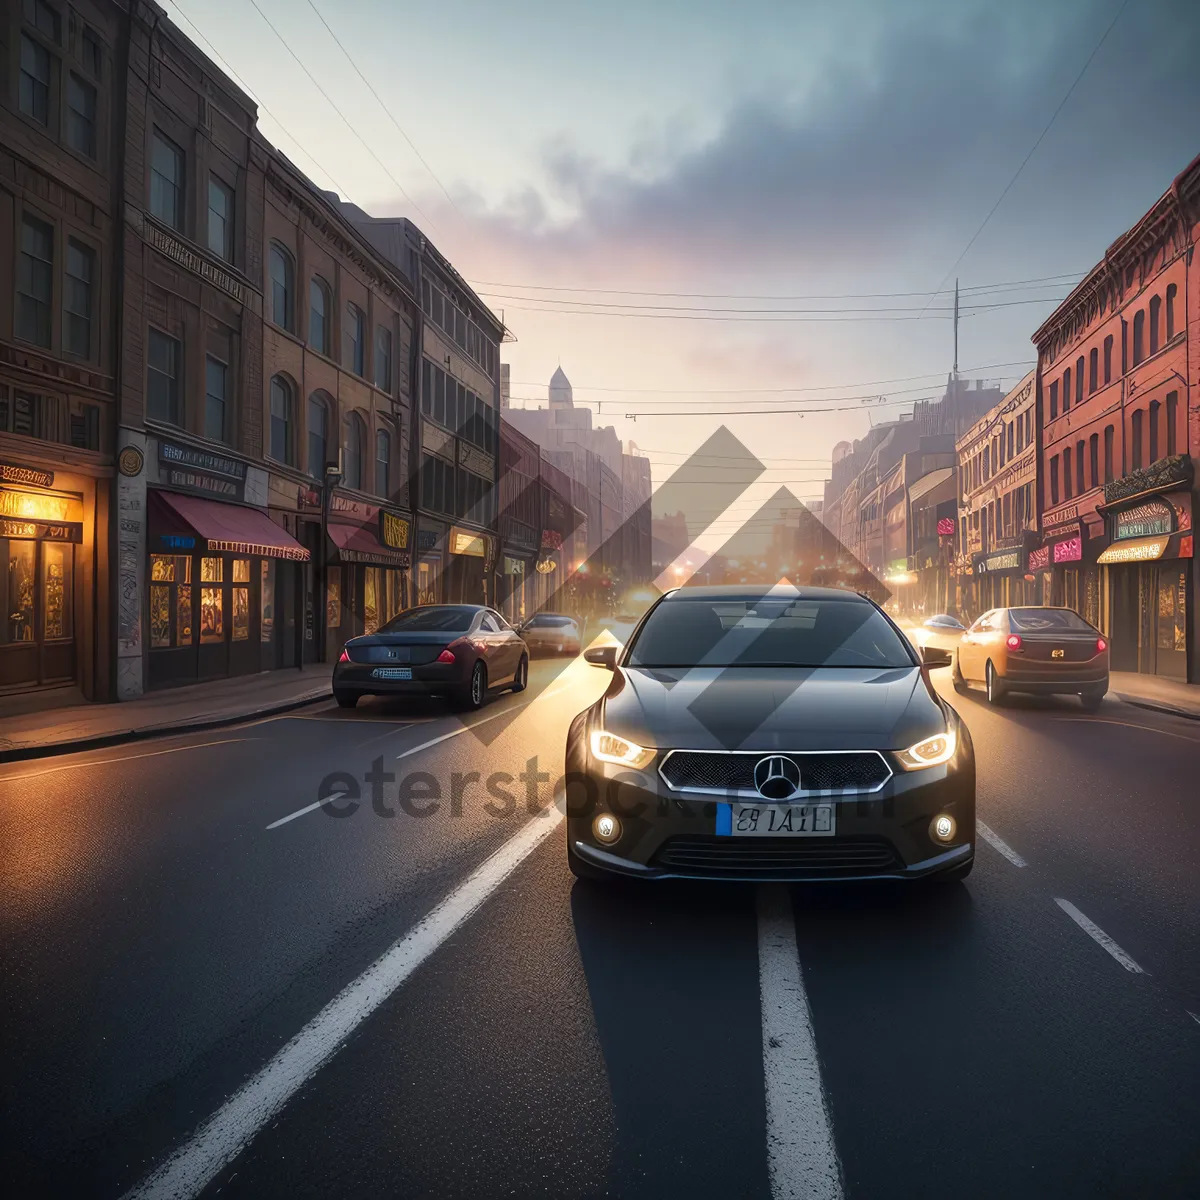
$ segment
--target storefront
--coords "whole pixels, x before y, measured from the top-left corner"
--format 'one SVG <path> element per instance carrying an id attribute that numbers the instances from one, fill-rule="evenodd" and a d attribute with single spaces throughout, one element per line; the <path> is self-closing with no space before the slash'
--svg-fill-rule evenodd
<path id="1" fill-rule="evenodd" d="M 1025 584 L 1026 556 L 1021 547 L 1010 547 L 972 556 L 972 570 L 977 582 L 977 592 L 980 611 L 1026 604 Z"/>
<path id="2" fill-rule="evenodd" d="M 416 540 L 416 550 L 417 558 L 414 585 L 416 593 L 415 602 L 420 605 L 441 603 L 443 594 L 443 581 L 447 525 L 422 516 Z"/>
<path id="3" fill-rule="evenodd" d="M 1149 496 L 1142 496 L 1104 506 L 1111 542 L 1097 560 L 1106 571 L 1111 616 L 1112 666 L 1114 670 L 1139 671 L 1184 681 L 1188 679 L 1189 614 L 1193 611 L 1191 560 L 1194 554 L 1191 495 L 1182 488 Z"/>
<path id="4" fill-rule="evenodd" d="M 0 638 L 0 692 L 20 691 L 79 682 L 80 644 L 91 639 L 93 608 L 91 598 L 94 546 L 94 481 L 65 473 L 0 462 Z"/>
<path id="5" fill-rule="evenodd" d="M 444 592 L 448 603 L 491 604 L 489 584 L 496 560 L 497 542 L 495 535 L 463 526 L 452 526 L 448 534 L 446 572 Z"/>
<path id="6" fill-rule="evenodd" d="M 1100 575 L 1097 558 L 1104 544 L 1102 520 L 1090 510 L 1082 516 L 1074 504 L 1046 514 L 1043 544 L 1048 551 L 1049 575 L 1043 577 L 1042 596 L 1031 598 L 1036 603 L 1073 609 L 1093 625 L 1102 627 Z"/>
<path id="7" fill-rule="evenodd" d="M 497 599 L 499 610 L 511 623 L 518 624 L 532 616 L 532 596 L 527 588 L 527 578 L 535 573 L 536 555 L 532 548 L 517 546 L 505 546 L 501 555 Z"/>

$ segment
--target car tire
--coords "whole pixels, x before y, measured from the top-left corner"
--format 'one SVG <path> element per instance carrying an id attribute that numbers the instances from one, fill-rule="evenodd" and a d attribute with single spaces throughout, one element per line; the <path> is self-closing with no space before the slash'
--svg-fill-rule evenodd
<path id="1" fill-rule="evenodd" d="M 935 877 L 937 882 L 946 883 L 960 882 L 966 879 L 971 873 L 974 863 L 974 855 L 967 861 Z"/>
<path id="2" fill-rule="evenodd" d="M 522 655 L 511 687 L 512 693 L 518 693 L 523 691 L 527 688 L 528 680 L 529 660 L 527 656 Z"/>
<path id="3" fill-rule="evenodd" d="M 611 880 L 609 873 L 583 860 L 574 850 L 568 839 L 567 848 L 567 861 L 568 867 L 576 879 L 589 882 L 607 882 Z"/>
<path id="4" fill-rule="evenodd" d="M 968 684 L 961 672 L 958 655 L 956 653 L 953 660 L 952 669 L 952 683 L 955 691 L 960 694 L 965 694 L 968 690 Z"/>
<path id="5" fill-rule="evenodd" d="M 469 682 L 459 695 L 458 702 L 460 708 L 467 711 L 478 710 L 483 704 L 487 691 L 487 679 L 486 668 L 483 662 L 477 660 L 473 667 Z"/>
<path id="6" fill-rule="evenodd" d="M 335 690 L 333 694 L 335 702 L 339 708 L 351 709 L 355 708 L 360 697 L 360 693 Z"/>
<path id="7" fill-rule="evenodd" d="M 988 703 L 994 706 L 1002 703 L 1005 696 L 1005 687 L 996 672 L 993 664 L 990 659 L 986 664 L 985 678 Z"/>
<path id="8" fill-rule="evenodd" d="M 1085 711 L 1093 712 L 1098 710 L 1101 706 L 1106 692 L 1098 689 L 1092 691 L 1081 693 L 1080 698 L 1082 706 Z"/>

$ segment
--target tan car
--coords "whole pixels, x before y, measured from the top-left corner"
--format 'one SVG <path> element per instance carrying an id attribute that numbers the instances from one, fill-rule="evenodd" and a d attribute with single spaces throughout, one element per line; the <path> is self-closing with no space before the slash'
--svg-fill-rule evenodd
<path id="1" fill-rule="evenodd" d="M 581 648 L 581 635 L 579 626 L 575 619 L 566 614 L 548 613 L 538 613 L 520 627 L 520 632 L 531 653 L 560 654 L 578 655 Z"/>

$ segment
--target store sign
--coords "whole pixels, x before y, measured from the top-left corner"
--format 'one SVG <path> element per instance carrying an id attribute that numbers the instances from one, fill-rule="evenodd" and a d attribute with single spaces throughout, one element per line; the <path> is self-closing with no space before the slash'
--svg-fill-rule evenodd
<path id="1" fill-rule="evenodd" d="M 1050 546 L 1044 546 L 1037 549 L 1030 551 L 1028 557 L 1028 571 L 1032 573 L 1041 570 L 1049 569 L 1050 561 Z"/>
<path id="2" fill-rule="evenodd" d="M 0 482 L 48 488 L 52 486 L 54 481 L 54 476 L 53 472 L 36 469 L 14 464 L 0 463 Z"/>
<path id="3" fill-rule="evenodd" d="M 465 442 L 460 442 L 458 458 L 459 465 L 472 472 L 490 481 L 493 475 L 493 459 L 487 453 Z"/>
<path id="4" fill-rule="evenodd" d="M 1054 563 L 1074 562 L 1082 560 L 1082 538 L 1078 535 L 1053 544 L 1053 559 Z"/>
<path id="5" fill-rule="evenodd" d="M 555 550 L 560 548 L 562 544 L 562 535 L 557 531 L 550 529 L 544 529 L 541 534 L 540 548 Z"/>
<path id="6" fill-rule="evenodd" d="M 523 560 L 506 555 L 504 558 L 504 574 L 514 576 L 519 575 L 523 576 L 525 565 Z"/>
<path id="7" fill-rule="evenodd" d="M 937 533 L 939 537 L 949 537 L 954 535 L 956 522 L 954 517 L 943 517 L 938 520 L 937 525 Z"/>
<path id="8" fill-rule="evenodd" d="M 485 557 L 486 552 L 484 535 L 453 528 L 450 537 L 450 545 L 451 553 L 477 557 Z"/>
<path id="9" fill-rule="evenodd" d="M 1128 540 L 1124 542 L 1118 541 L 1104 550 L 1097 561 L 1102 564 L 1153 561 L 1162 557 L 1169 543 L 1169 535 Z"/>
<path id="10" fill-rule="evenodd" d="M 1044 527 L 1051 527 L 1070 524 L 1078 520 L 1078 506 L 1074 504 L 1069 504 L 1045 513 L 1043 520 Z"/>
<path id="11" fill-rule="evenodd" d="M 225 456 L 160 440 L 158 448 L 160 467 L 160 481 L 175 489 L 207 495 L 240 500 L 244 498 L 246 467 L 243 463 Z"/>
<path id="12" fill-rule="evenodd" d="M 1160 501 L 1152 500 L 1114 515 L 1114 539 L 1153 537 L 1165 534 L 1169 534 L 1173 531 L 1174 515 L 1170 506 Z"/>
<path id="13" fill-rule="evenodd" d="M 407 550 L 411 528 L 411 524 L 408 519 L 385 510 L 380 510 L 380 539 L 384 545 L 397 550 Z"/>
<path id="14" fill-rule="evenodd" d="M 545 574 L 551 573 L 556 570 L 557 564 L 553 558 L 544 558 L 537 561 L 536 568 L 538 573 Z"/>
<path id="15" fill-rule="evenodd" d="M 421 439 L 422 449 L 448 459 L 453 462 L 455 457 L 453 435 L 443 430 L 428 420 L 421 420 Z"/>
<path id="16" fill-rule="evenodd" d="M 245 303 L 245 288 L 237 279 L 189 248 L 155 224 L 145 221 L 143 231 L 146 242 L 174 262 L 230 295 L 237 303 Z"/>
<path id="17" fill-rule="evenodd" d="M 172 466 L 192 468 L 210 474 L 218 475 L 235 480 L 242 481 L 246 478 L 247 469 L 246 464 L 228 457 L 200 449 L 159 441 L 159 460 Z"/>
<path id="18" fill-rule="evenodd" d="M 0 519 L 0 537 L 19 539 L 37 539 L 78 543 L 82 543 L 82 523 L 70 522 L 49 522 Z"/>
<path id="19" fill-rule="evenodd" d="M 1020 568 L 1020 553 L 1015 550 L 988 556 L 984 561 L 985 566 L 987 571 L 993 571 L 1015 570 Z"/>
<path id="20" fill-rule="evenodd" d="M 432 550 L 436 548 L 438 536 L 435 530 L 420 530 L 417 536 L 417 546 L 418 550 L 423 552 Z"/>
<path id="21" fill-rule="evenodd" d="M 70 513 L 71 502 L 67 497 L 41 494 L 8 489 L 0 491 L 0 517 L 20 518 L 33 521 L 56 522 L 66 521 Z"/>
<path id="22" fill-rule="evenodd" d="M 195 548 L 196 540 L 192 535 L 164 534 L 159 536 L 163 549 L 178 551 L 189 551 Z"/>
<path id="23" fill-rule="evenodd" d="M 219 478 L 199 472 L 187 470 L 170 469 L 166 473 L 165 482 L 175 489 L 242 500 L 242 487 L 234 481 Z"/>

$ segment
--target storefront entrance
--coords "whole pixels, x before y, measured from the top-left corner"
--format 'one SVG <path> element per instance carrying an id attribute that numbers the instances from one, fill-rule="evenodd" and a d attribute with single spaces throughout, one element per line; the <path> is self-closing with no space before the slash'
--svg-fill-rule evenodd
<path id="1" fill-rule="evenodd" d="M 1109 569 L 1112 603 L 1112 669 L 1157 674 L 1186 682 L 1186 660 L 1188 596 L 1188 560 L 1175 560 L 1170 562 L 1113 566 Z"/>

